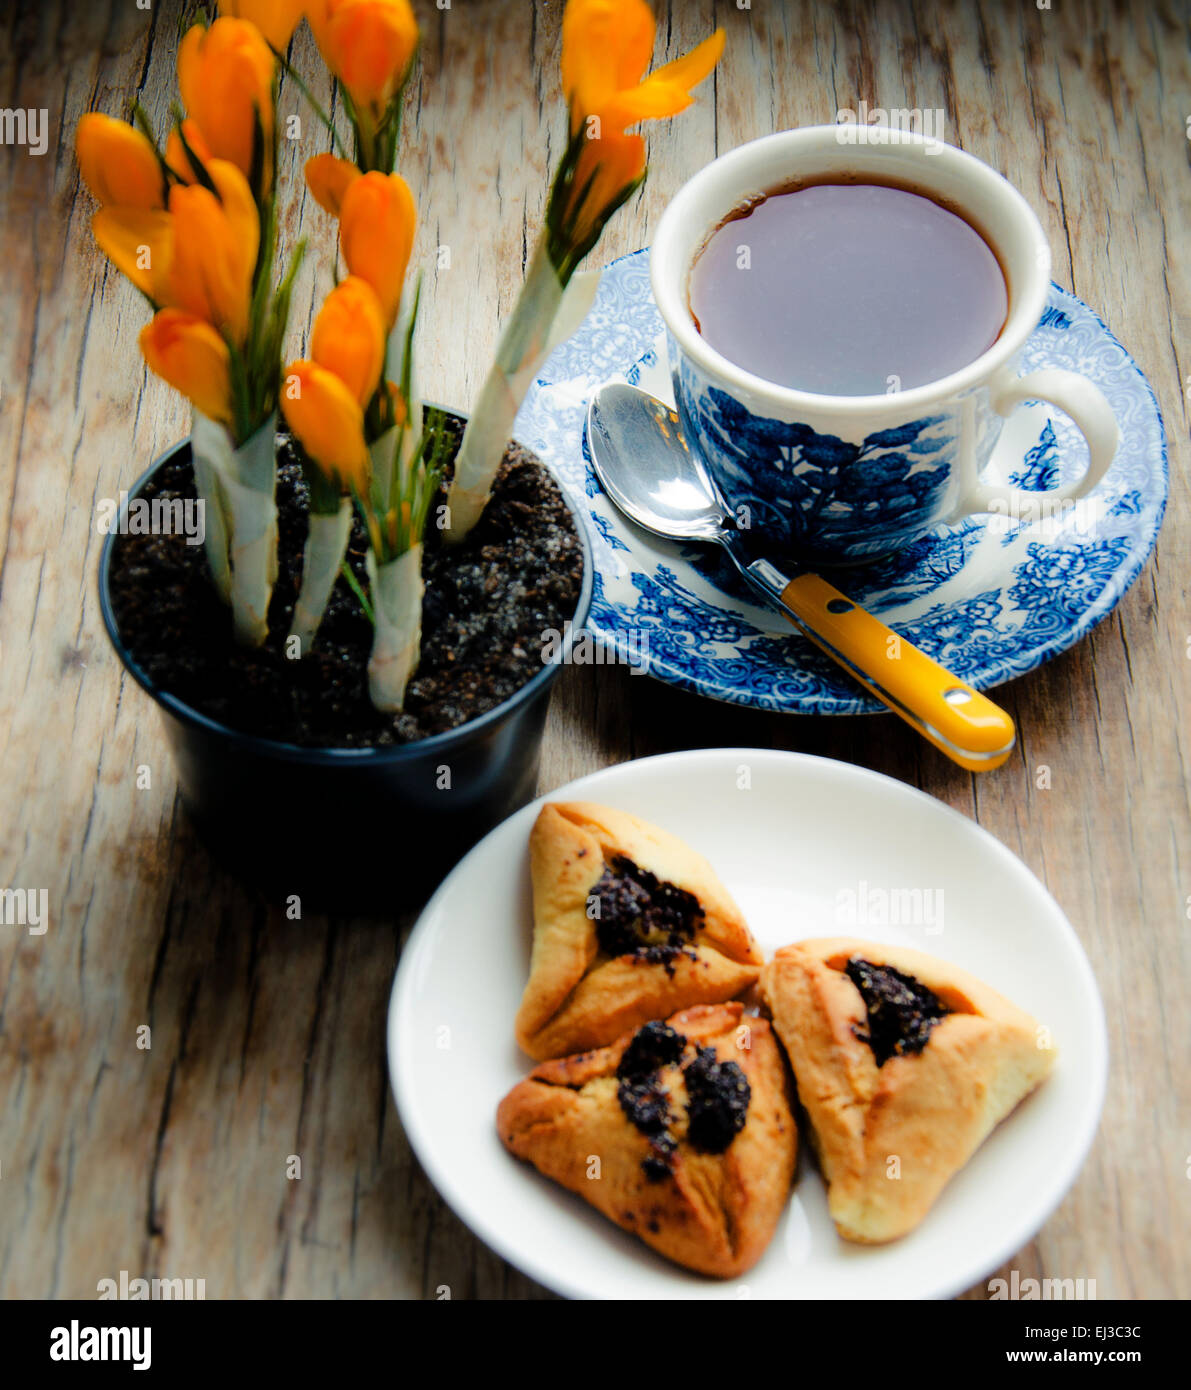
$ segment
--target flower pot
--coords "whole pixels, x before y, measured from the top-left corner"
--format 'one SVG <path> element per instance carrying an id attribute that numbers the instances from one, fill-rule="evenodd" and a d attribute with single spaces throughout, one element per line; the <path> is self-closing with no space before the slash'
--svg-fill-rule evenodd
<path id="1" fill-rule="evenodd" d="M 102 549 L 99 578 L 101 613 L 112 644 L 129 673 L 155 701 L 172 747 L 183 801 L 203 839 L 230 868 L 271 894 L 336 911 L 388 911 L 420 902 L 472 843 L 534 796 L 543 728 L 553 682 L 587 616 L 592 592 L 591 552 L 579 511 L 565 495 L 583 554 L 583 579 L 578 603 L 567 627 L 560 659 L 544 666 L 513 696 L 463 726 L 415 742 L 378 748 L 309 748 L 238 732 L 192 708 L 151 679 L 130 655 L 117 628 L 110 587 L 110 571 L 119 528 L 113 528 Z M 185 441 L 159 458 L 130 491 L 129 501 L 139 495 L 157 470 L 191 450 Z"/>

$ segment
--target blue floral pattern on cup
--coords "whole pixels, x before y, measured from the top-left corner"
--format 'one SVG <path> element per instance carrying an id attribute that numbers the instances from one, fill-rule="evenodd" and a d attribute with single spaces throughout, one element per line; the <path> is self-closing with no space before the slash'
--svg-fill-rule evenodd
<path id="1" fill-rule="evenodd" d="M 730 394 L 706 382 L 687 360 L 680 360 L 674 389 L 685 433 L 695 441 L 727 503 L 768 554 L 795 553 L 808 563 L 837 563 L 880 558 L 929 530 L 948 509 L 947 492 L 958 447 L 954 418 L 937 413 L 900 426 L 871 433 L 859 445 L 796 423 L 753 415 Z M 671 362 L 678 357 L 671 342 Z"/>
<path id="2" fill-rule="evenodd" d="M 1055 285 L 1038 327 L 1022 351 L 1022 371 L 1053 365 L 1086 373 L 1104 392 L 1122 429 L 1114 465 L 1093 493 L 1056 521 L 1025 522 L 984 515 L 934 529 L 886 559 L 831 573 L 833 582 L 977 688 L 985 689 L 1031 670 L 1076 643 L 1113 610 L 1152 552 L 1164 512 L 1168 483 L 1165 436 L 1156 400 L 1141 371 L 1092 310 Z M 882 708 L 778 616 L 758 607 L 714 550 L 666 543 L 631 526 L 603 495 L 592 473 L 583 430 L 587 403 L 596 388 L 615 377 L 673 399 L 665 332 L 650 293 L 647 251 L 625 257 L 606 269 L 593 310 L 579 331 L 546 362 L 518 417 L 516 435 L 544 458 L 575 497 L 585 497 L 596 570 L 590 628 L 627 660 L 642 657 L 651 673 L 677 687 L 741 705 L 786 712 L 840 714 L 879 712 Z M 989 464 L 989 478 L 1037 490 L 1082 474 L 1087 449 L 1072 422 L 1042 404 L 1017 408 Z M 911 457 L 914 439 L 888 449 Z"/>

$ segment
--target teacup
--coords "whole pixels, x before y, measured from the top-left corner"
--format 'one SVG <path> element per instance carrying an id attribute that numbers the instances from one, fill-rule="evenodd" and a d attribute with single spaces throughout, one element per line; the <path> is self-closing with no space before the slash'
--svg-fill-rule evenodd
<path id="1" fill-rule="evenodd" d="M 651 253 L 652 290 L 668 332 L 675 395 L 685 433 L 702 453 L 724 498 L 742 525 L 755 531 L 762 548 L 819 566 L 862 563 L 891 554 L 938 526 L 983 511 L 1015 517 L 1037 516 L 1040 494 L 981 480 L 1006 417 L 1020 403 L 1042 399 L 1066 413 L 1085 436 L 1090 465 L 1078 480 L 1045 493 L 1049 514 L 1089 493 L 1109 469 L 1119 433 L 1111 408 L 1096 386 L 1076 372 L 1048 368 L 1018 376 L 1019 353 L 1042 316 L 1049 286 L 1050 252 L 1042 227 L 1024 198 L 997 172 L 967 153 L 931 138 L 899 130 L 897 143 L 843 144 L 836 125 L 788 130 L 748 143 L 714 160 L 679 190 L 661 220 Z M 688 302 L 690 269 L 709 235 L 742 203 L 770 190 L 838 177 L 908 186 L 959 212 L 992 247 L 1007 281 L 1008 314 L 1001 332 L 980 357 L 934 382 L 882 395 L 817 395 L 773 383 L 729 361 L 699 333 Z"/>

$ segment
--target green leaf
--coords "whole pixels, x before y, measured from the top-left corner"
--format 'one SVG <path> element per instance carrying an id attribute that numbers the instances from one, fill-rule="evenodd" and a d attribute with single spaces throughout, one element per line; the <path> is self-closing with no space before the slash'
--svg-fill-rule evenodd
<path id="1" fill-rule="evenodd" d="M 345 558 L 341 567 L 341 573 L 357 598 L 370 624 L 375 625 L 375 615 L 371 604 L 360 584 L 349 562 Z"/>

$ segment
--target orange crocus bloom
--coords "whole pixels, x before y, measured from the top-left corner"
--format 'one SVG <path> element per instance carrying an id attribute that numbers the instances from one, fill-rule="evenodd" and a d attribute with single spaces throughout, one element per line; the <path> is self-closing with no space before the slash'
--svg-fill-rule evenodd
<path id="1" fill-rule="evenodd" d="M 171 171 L 187 184 L 198 181 L 198 172 L 194 167 L 181 138 L 185 137 L 186 144 L 204 167 L 212 158 L 211 150 L 194 120 L 187 117 L 181 123 L 181 137 L 176 126 L 168 134 L 165 150 L 165 161 Z"/>
<path id="2" fill-rule="evenodd" d="M 374 171 L 362 175 L 350 184 L 342 200 L 340 222 L 340 246 L 350 273 L 365 279 L 377 294 L 388 326 L 394 322 L 400 303 L 403 283 L 416 228 L 416 209 L 411 191 L 402 176 Z"/>
<path id="3" fill-rule="evenodd" d="M 675 115 L 693 102 L 689 91 L 711 73 L 723 52 L 724 33 L 721 28 L 689 53 L 643 77 L 653 54 L 656 29 L 653 14 L 645 0 L 569 0 L 563 18 L 561 71 L 563 91 L 570 106 L 572 135 L 590 117 L 599 117 L 600 135 L 619 132 L 638 121 Z"/>
<path id="4" fill-rule="evenodd" d="M 221 15 L 236 17 L 254 23 L 271 47 L 282 53 L 286 50 L 295 29 L 301 20 L 306 0 L 219 0 L 219 11 Z"/>
<path id="5" fill-rule="evenodd" d="M 584 141 L 570 184 L 571 192 L 567 207 L 568 216 L 572 218 L 571 237 L 576 245 L 583 245 L 594 231 L 595 225 L 622 192 L 643 176 L 646 166 L 646 151 L 644 137 L 610 130 L 600 138 Z"/>
<path id="6" fill-rule="evenodd" d="M 83 178 L 101 205 L 153 209 L 163 209 L 165 201 L 164 174 L 156 152 L 147 137 L 134 126 L 99 113 L 87 113 L 80 118 L 76 131 L 76 155 Z"/>
<path id="7" fill-rule="evenodd" d="M 363 411 L 357 398 L 336 373 L 310 360 L 299 360 L 287 367 L 281 398 L 285 417 L 307 454 L 319 468 L 342 488 L 352 487 L 362 495 L 367 489 L 370 464 L 364 433 Z"/>
<path id="8" fill-rule="evenodd" d="M 362 406 L 366 405 L 377 389 L 385 356 L 385 327 L 381 306 L 371 286 L 359 276 L 349 275 L 327 297 L 315 321 L 310 344 L 310 357 L 318 365 L 334 372 L 352 392 Z"/>
<path id="9" fill-rule="evenodd" d="M 408 0 L 313 0 L 307 6 L 307 17 L 325 62 L 346 89 L 357 112 L 369 113 L 377 121 L 400 89 L 419 41 L 417 24 Z"/>
<path id="10" fill-rule="evenodd" d="M 140 332 L 139 341 L 145 361 L 153 372 L 179 391 L 203 414 L 230 427 L 232 422 L 229 349 L 221 335 L 207 322 L 174 308 L 160 310 Z"/>
<path id="11" fill-rule="evenodd" d="M 266 150 L 272 145 L 274 124 L 274 81 L 276 60 L 256 26 L 243 19 L 219 18 L 208 28 L 196 24 L 187 32 L 179 48 L 177 63 L 179 87 L 187 112 L 195 122 L 214 157 L 234 163 L 246 175 L 250 176 L 257 121 L 261 127 Z"/>
<path id="12" fill-rule="evenodd" d="M 336 217 L 340 217 L 342 201 L 347 189 L 361 174 L 361 170 L 353 163 L 329 153 L 323 153 L 309 159 L 305 165 L 305 178 L 310 193 L 322 208 Z"/>
<path id="13" fill-rule="evenodd" d="M 561 70 L 563 90 L 569 105 L 572 137 L 582 131 L 586 137 L 572 176 L 566 212 L 575 245 L 583 245 L 617 197 L 645 174 L 646 144 L 641 136 L 625 134 L 626 127 L 645 119 L 664 117 L 679 113 L 693 101 L 689 90 L 712 72 L 722 53 L 725 38 L 722 28 L 683 57 L 643 76 L 652 56 L 656 30 L 653 14 L 645 0 L 569 0 L 563 17 Z"/>
<path id="14" fill-rule="evenodd" d="M 206 167 L 219 196 L 200 185 L 175 185 L 170 192 L 170 212 L 173 223 L 173 258 L 169 274 L 169 302 L 215 325 L 235 343 L 243 343 L 247 337 L 252 286 L 259 245 L 259 219 L 247 181 L 234 164 L 215 158 Z"/>
<path id="15" fill-rule="evenodd" d="M 174 238 L 174 221 L 166 211 L 123 206 L 108 206 L 99 210 L 92 219 L 92 227 L 96 242 L 117 268 L 156 305 L 168 303 L 171 297 L 170 283 Z"/>

